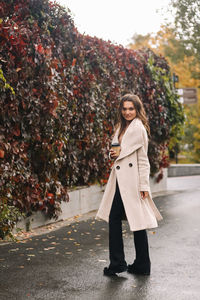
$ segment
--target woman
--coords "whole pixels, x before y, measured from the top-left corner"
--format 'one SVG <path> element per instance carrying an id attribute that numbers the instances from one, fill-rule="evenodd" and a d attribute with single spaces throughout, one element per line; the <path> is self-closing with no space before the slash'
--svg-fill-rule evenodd
<path id="1" fill-rule="evenodd" d="M 149 182 L 149 174 L 150 170 L 149 161 L 147 156 L 148 144 L 148 138 L 147 133 L 150 134 L 149 126 L 144 108 L 142 103 L 138 96 L 131 94 L 127 94 L 122 97 L 119 107 L 119 120 L 117 128 L 114 135 L 112 143 L 119 143 L 121 148 L 119 156 L 116 155 L 116 151 L 112 149 L 110 151 L 111 158 L 115 159 L 109 179 L 96 217 L 105 220 L 109 223 L 109 251 L 110 263 L 109 267 L 104 268 L 104 275 L 111 276 L 127 270 L 129 273 L 145 275 L 150 275 L 150 267 L 151 267 L 146 229 L 153 228 L 158 226 L 157 221 L 163 219 L 156 207 L 151 197 Z M 136 253 L 136 257 L 133 264 L 127 266 L 125 259 L 122 235 L 122 220 L 124 217 L 128 220 L 130 230 L 134 232 L 134 241 Z"/>

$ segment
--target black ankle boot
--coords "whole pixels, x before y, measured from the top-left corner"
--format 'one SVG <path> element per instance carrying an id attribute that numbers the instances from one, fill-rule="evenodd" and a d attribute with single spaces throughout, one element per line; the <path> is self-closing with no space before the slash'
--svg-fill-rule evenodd
<path id="1" fill-rule="evenodd" d="M 113 268 L 107 267 L 105 267 L 103 272 L 105 276 L 117 276 L 116 273 L 121 273 L 125 271 L 127 271 L 127 266 L 121 266 Z"/>
<path id="2" fill-rule="evenodd" d="M 127 272 L 132 274 L 141 275 L 150 275 L 150 265 L 147 267 L 140 267 L 133 263 L 132 265 L 128 265 L 128 267 Z"/>

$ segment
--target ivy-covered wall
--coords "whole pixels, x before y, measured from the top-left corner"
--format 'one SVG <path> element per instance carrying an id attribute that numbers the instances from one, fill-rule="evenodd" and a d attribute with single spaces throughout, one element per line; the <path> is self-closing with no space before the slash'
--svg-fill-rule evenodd
<path id="1" fill-rule="evenodd" d="M 126 92 L 134 92 L 141 98 L 144 104 L 149 118 L 151 130 L 151 138 L 149 148 L 149 154 L 152 175 L 168 165 L 166 151 L 170 136 L 177 133 L 183 120 L 182 109 L 178 102 L 173 87 L 169 67 L 165 59 L 156 55 L 149 50 L 133 51 L 96 38 L 79 34 L 68 11 L 57 4 L 46 0 L 2 0 L 0 4 L 0 61 L 1 67 L 0 82 L 0 196 L 3 203 L 13 204 L 28 214 L 39 209 L 53 218 L 59 213 L 59 202 L 68 200 L 67 188 L 72 186 L 90 184 L 97 182 L 105 182 L 108 176 L 110 164 L 108 160 L 108 151 L 110 147 L 110 139 L 116 119 L 117 109 L 120 97 Z"/>

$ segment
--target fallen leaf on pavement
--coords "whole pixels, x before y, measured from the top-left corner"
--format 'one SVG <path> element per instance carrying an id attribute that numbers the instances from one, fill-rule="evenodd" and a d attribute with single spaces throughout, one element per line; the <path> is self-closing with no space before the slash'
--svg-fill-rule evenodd
<path id="1" fill-rule="evenodd" d="M 78 218 L 80 215 L 76 215 L 75 217 L 74 215 L 74 219 Z"/>
<path id="2" fill-rule="evenodd" d="M 49 248 L 44 248 L 45 251 L 51 250 L 56 248 L 54 247 L 47 247 Z"/>
<path id="3" fill-rule="evenodd" d="M 15 252 L 19 250 L 19 248 L 14 248 L 16 249 L 10 249 L 9 252 Z"/>
<path id="4" fill-rule="evenodd" d="M 106 260 L 102 260 L 100 259 L 97 261 L 102 262 L 106 262 Z"/>

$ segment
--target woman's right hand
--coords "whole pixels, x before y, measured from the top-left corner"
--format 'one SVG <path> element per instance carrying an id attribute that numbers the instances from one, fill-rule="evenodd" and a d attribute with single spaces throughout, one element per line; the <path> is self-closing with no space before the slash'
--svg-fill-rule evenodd
<path id="1" fill-rule="evenodd" d="M 118 157 L 116 153 L 116 151 L 114 151 L 111 147 L 109 154 L 110 152 L 110 157 L 113 158 L 117 158 Z"/>

